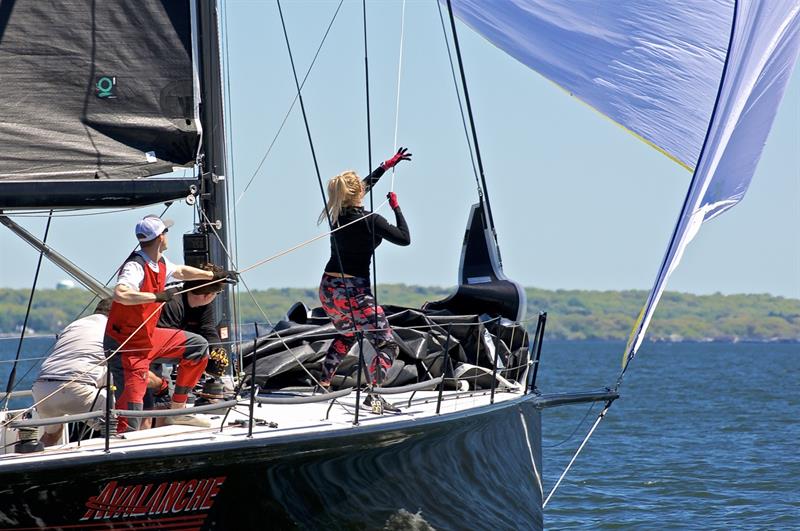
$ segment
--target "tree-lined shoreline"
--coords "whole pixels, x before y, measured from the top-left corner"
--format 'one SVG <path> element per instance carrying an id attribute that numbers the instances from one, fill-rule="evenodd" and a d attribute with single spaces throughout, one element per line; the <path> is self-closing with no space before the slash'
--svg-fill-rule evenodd
<path id="1" fill-rule="evenodd" d="M 648 332 L 648 341 L 800 341 L 800 300 L 763 294 L 705 295 L 665 292 Z M 527 287 L 529 326 L 535 326 L 535 317 L 540 310 L 548 312 L 547 337 L 551 339 L 576 340 L 626 340 L 648 292 L 642 290 L 606 291 L 571 290 L 547 290 Z M 29 333 L 55 333 L 82 313 L 91 312 L 93 295 L 82 289 L 37 290 L 28 322 Z M 319 305 L 315 288 L 283 288 L 253 291 L 258 307 L 249 295 L 241 294 L 239 309 L 242 323 L 278 321 L 293 303 L 301 301 L 312 307 Z M 426 301 L 444 298 L 452 292 L 452 288 L 413 286 L 399 284 L 387 284 L 379 287 L 380 304 L 417 307 Z M 0 288 L 0 334 L 18 334 L 25 315 L 30 290 Z"/>

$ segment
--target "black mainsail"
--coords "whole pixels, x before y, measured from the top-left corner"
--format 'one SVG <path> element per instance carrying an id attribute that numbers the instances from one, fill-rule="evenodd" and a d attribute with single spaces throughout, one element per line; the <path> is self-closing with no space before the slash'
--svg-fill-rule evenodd
<path id="1" fill-rule="evenodd" d="M 201 128 L 199 124 L 199 86 L 193 51 L 193 16 L 189 0 L 149 0 L 133 1 L 60 0 L 53 2 L 4 1 L 0 3 L 0 70 L 4 86 L 0 96 L 0 179 L 0 208 L 40 206 L 106 206 L 149 203 L 187 195 L 187 182 L 179 180 L 132 185 L 129 181 L 172 171 L 175 166 L 193 165 L 197 158 Z M 59 181 L 58 190 L 42 188 L 42 181 Z M 134 193 L 132 198 L 121 199 L 123 193 Z"/>

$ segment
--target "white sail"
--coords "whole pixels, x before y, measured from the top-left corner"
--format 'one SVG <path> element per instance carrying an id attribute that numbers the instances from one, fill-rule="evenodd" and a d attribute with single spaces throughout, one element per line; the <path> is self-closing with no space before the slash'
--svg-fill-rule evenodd
<path id="1" fill-rule="evenodd" d="M 733 18 L 733 0 L 698 1 L 694 0 L 637 0 L 621 2 L 590 0 L 505 0 L 489 2 L 482 0 L 452 0 L 454 12 L 462 20 L 495 45 L 688 168 L 693 169 L 697 162 L 710 117 L 728 47 Z"/>
<path id="2" fill-rule="evenodd" d="M 800 0 L 641 0 L 614 3 L 584 0 L 505 0 L 501 2 L 453 0 L 454 11 L 460 18 L 500 48 L 532 68 L 694 172 L 687 197 L 653 287 L 632 331 L 623 362 L 626 367 L 638 348 L 669 277 L 702 224 L 736 204 L 747 190 L 795 63 L 800 45 Z"/>
<path id="3" fill-rule="evenodd" d="M 735 25 L 723 80 L 701 156 L 677 224 L 652 290 L 631 334 L 623 360 L 623 372 L 638 349 L 669 277 L 680 261 L 687 245 L 694 238 L 703 222 L 714 218 L 740 201 L 748 188 L 796 61 L 800 47 L 800 0 L 770 0 L 764 2 L 744 1 L 737 4 Z"/>

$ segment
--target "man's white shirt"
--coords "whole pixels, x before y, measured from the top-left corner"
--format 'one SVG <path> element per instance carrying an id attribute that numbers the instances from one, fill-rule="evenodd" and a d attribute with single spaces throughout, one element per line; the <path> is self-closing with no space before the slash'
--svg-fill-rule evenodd
<path id="1" fill-rule="evenodd" d="M 136 291 L 140 291 L 144 280 L 144 270 L 141 264 L 135 260 L 128 260 L 124 265 L 117 278 L 117 285 L 123 284 Z M 134 253 L 143 258 L 147 266 L 154 272 L 159 273 L 159 264 L 151 259 L 144 251 L 139 250 Z M 177 267 L 163 255 L 162 255 L 166 268 L 166 283 L 174 282 L 173 275 Z"/>

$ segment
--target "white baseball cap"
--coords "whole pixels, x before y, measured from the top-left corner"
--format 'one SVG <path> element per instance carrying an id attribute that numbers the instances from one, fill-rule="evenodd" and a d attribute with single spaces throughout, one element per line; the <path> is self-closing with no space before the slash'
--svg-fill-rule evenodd
<path id="1" fill-rule="evenodd" d="M 136 237 L 138 241 L 143 243 L 151 241 L 162 234 L 170 227 L 174 225 L 174 221 L 167 219 L 163 220 L 157 216 L 153 215 L 148 215 L 136 224 L 135 231 Z"/>

